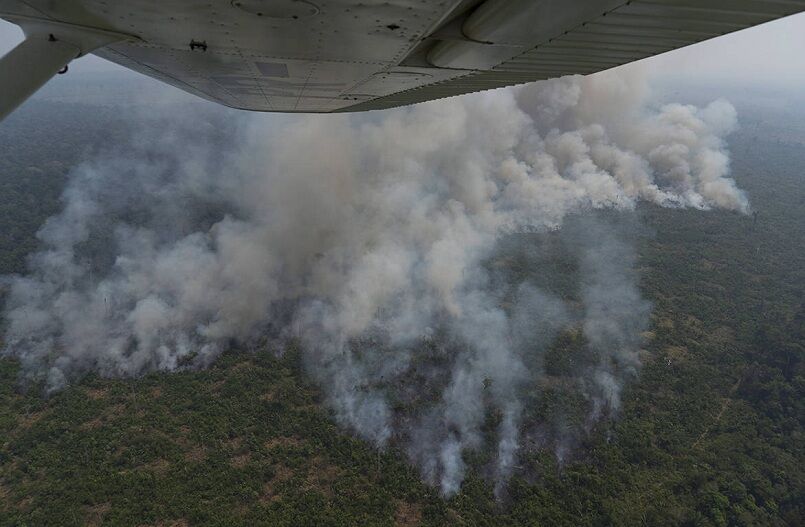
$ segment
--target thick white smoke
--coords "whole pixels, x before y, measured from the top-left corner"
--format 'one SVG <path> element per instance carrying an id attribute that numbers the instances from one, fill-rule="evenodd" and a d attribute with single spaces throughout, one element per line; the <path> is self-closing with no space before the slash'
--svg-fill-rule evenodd
<path id="1" fill-rule="evenodd" d="M 565 301 L 528 283 L 501 283 L 489 269 L 502 235 L 559 228 L 568 214 L 596 208 L 632 209 L 640 199 L 664 206 L 720 207 L 747 212 L 749 203 L 730 178 L 723 138 L 736 124 L 735 110 L 721 100 L 702 109 L 678 104 L 647 109 L 641 80 L 610 74 L 585 78 L 573 77 L 366 116 L 251 117 L 169 116 L 145 128 L 126 145 L 75 169 L 64 195 L 64 209 L 41 228 L 42 250 L 31 257 L 29 275 L 12 279 L 6 310 L 5 354 L 20 359 L 27 380 L 42 381 L 50 393 L 89 369 L 108 376 L 133 376 L 147 371 L 206 366 L 234 339 L 245 341 L 261 335 L 297 340 L 311 375 L 319 381 L 339 422 L 380 447 L 393 442 L 404 449 L 428 481 L 450 496 L 458 490 L 466 472 L 464 454 L 493 441 L 492 477 L 503 483 L 516 465 L 527 393 L 541 374 L 540 357 L 558 332 L 569 325 L 579 326 L 597 363 L 575 373 L 579 389 L 590 401 L 590 421 L 618 408 L 622 384 L 638 370 L 637 348 L 649 314 L 632 274 L 630 249 L 604 230 L 589 237 L 579 254 L 581 315 Z M 494 438 L 485 431 L 491 418 Z"/>

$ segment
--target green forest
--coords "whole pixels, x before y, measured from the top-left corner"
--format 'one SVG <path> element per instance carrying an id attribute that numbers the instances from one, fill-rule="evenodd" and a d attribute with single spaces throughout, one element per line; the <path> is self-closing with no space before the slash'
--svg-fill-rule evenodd
<path id="1" fill-rule="evenodd" d="M 474 469 L 456 496 L 446 500 L 422 481 L 403 453 L 391 448 L 381 453 L 336 427 L 315 385 L 307 380 L 297 348 L 277 349 L 269 341 L 260 349 L 241 349 L 235 344 L 207 370 L 152 374 L 136 379 L 105 379 L 92 375 L 47 399 L 36 387 L 24 391 L 17 382 L 19 363 L 0 358 L 0 526 L 138 525 L 351 526 L 764 526 L 805 525 L 805 402 L 805 146 L 797 133 L 784 134 L 761 110 L 739 109 L 742 127 L 730 137 L 733 177 L 749 195 L 756 215 L 640 206 L 633 216 L 640 225 L 636 249 L 641 291 L 654 304 L 639 377 L 626 387 L 618 419 L 600 424 L 561 467 L 550 450 L 524 455 L 503 499 L 495 499 L 492 486 Z M 71 168 L 105 145 L 124 140 L 128 109 L 41 101 L 26 106 L 0 126 L 0 274 L 25 273 L 25 256 L 37 247 L 36 230 L 60 207 L 59 196 Z M 551 245 L 551 234 L 518 234 L 501 266 L 526 277 L 534 269 L 521 247 Z M 562 371 L 562 362 L 575 348 L 573 333 L 564 334 L 546 359 L 548 370 Z M 556 269 L 538 278 L 562 288 L 563 256 L 560 250 L 548 254 L 540 269 Z M 547 389 L 542 406 L 532 413 L 549 418 L 555 408 L 574 404 Z M 782 112 L 776 118 L 805 126 L 805 112 Z"/>

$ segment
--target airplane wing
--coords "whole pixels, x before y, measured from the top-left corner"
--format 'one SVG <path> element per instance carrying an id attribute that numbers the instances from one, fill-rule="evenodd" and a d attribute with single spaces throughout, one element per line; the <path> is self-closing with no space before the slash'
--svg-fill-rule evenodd
<path id="1" fill-rule="evenodd" d="M 571 74 L 590 74 L 805 10 L 805 0 L 386 0 L 128 0 L 124 2 L 93 0 L 0 0 L 0 17 L 20 25 L 26 33 L 26 41 L 0 61 L 0 119 L 74 57 L 90 52 L 209 100 L 247 110 L 283 112 L 343 112 L 381 109 Z M 2 88 L 9 78 L 16 89 Z"/>

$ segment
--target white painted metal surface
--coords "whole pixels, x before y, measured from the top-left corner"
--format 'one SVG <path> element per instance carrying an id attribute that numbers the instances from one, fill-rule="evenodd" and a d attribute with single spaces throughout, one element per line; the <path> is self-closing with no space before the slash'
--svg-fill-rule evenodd
<path id="1" fill-rule="evenodd" d="M 3 79 L 2 92 L 0 92 L 0 121 L 19 106 L 78 55 L 79 48 L 69 43 L 58 41 L 51 42 L 46 38 L 28 38 L 0 60 L 0 79 Z"/>
<path id="2" fill-rule="evenodd" d="M 348 111 L 360 111 L 387 108 L 571 74 L 586 75 L 611 68 L 769 21 L 805 10 L 805 2 L 801 0 L 640 0 L 623 2 L 615 8 L 571 26 L 558 25 L 551 27 L 531 18 L 535 28 L 540 28 L 540 37 L 533 47 L 490 68 L 474 70 L 459 78 L 425 85 L 351 107 Z M 586 1 L 567 0 L 566 5 L 587 5 Z M 534 0 L 539 3 L 547 0 Z"/>
<path id="3" fill-rule="evenodd" d="M 111 45 L 95 54 L 232 107 L 271 111 L 330 112 L 370 98 L 396 91 L 394 81 L 419 68 L 394 69 L 414 46 L 441 23 L 443 18 L 461 0 L 443 1 L 397 0 L 386 2 L 362 2 L 338 0 L 316 0 L 309 2 L 266 0 L 222 0 L 212 1 L 172 0 L 129 0 L 123 2 L 96 0 L 28 0 L 24 2 L 0 0 L 0 12 L 15 8 L 33 8 L 41 15 L 71 23 L 106 28 L 137 35 L 142 42 Z M 437 71 L 425 76 L 432 81 L 452 78 L 461 72 Z M 411 87 L 408 76 L 402 86 Z"/>
<path id="4" fill-rule="evenodd" d="M 506 61 L 531 49 L 536 45 L 555 36 L 557 28 L 573 28 L 624 3 L 623 0 L 586 0 L 582 2 L 570 2 L 566 0 L 486 0 L 463 21 L 462 32 L 469 40 L 440 42 L 429 51 L 428 60 L 437 67 L 470 70 L 489 70 Z"/>
<path id="5" fill-rule="evenodd" d="M 574 73 L 588 74 L 804 10 L 805 0 L 488 0 L 360 0 L 126 0 L 0 0 L 0 17 L 11 19 L 19 15 L 133 36 L 95 50 L 98 55 L 208 99 L 233 107 L 264 111 L 301 112 L 358 111 L 390 107 Z"/>
<path id="6" fill-rule="evenodd" d="M 21 104 L 60 71 L 65 70 L 70 61 L 99 47 L 129 37 L 117 33 L 61 23 L 35 16 L 17 15 L 8 19 L 21 26 L 25 34 L 25 40 L 0 59 L 0 121 Z"/>

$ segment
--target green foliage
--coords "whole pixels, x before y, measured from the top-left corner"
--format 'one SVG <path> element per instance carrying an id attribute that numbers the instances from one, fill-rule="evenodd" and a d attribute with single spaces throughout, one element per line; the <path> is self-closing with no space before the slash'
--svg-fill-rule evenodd
<path id="1" fill-rule="evenodd" d="M 318 392 L 304 376 L 296 350 L 259 349 L 255 354 L 232 348 L 210 370 L 152 374 L 138 379 L 110 380 L 91 376 L 46 400 L 35 386 L 23 393 L 16 384 L 18 363 L 0 360 L 0 525 L 204 525 L 331 526 L 366 525 L 567 526 L 740 526 L 805 524 L 804 368 L 805 198 L 802 171 L 805 153 L 800 146 L 765 140 L 753 129 L 732 137 L 734 176 L 749 192 L 759 220 L 728 213 L 641 207 L 638 213 L 653 235 L 642 235 L 638 258 L 644 295 L 655 304 L 640 376 L 625 390 L 620 418 L 593 429 L 562 466 L 550 450 L 525 449 L 519 469 L 499 501 L 482 475 L 483 454 L 467 457 L 474 468 L 459 495 L 446 501 L 422 482 L 401 451 L 378 452 L 336 427 Z M 2 143 L 14 145 L 0 155 L 0 272 L 23 272 L 25 255 L 37 244 L 32 234 L 57 207 L 65 172 L 84 154 L 81 144 L 102 144 L 119 118 L 111 111 L 95 110 L 91 119 L 81 107 L 61 108 L 66 116 L 49 126 L 47 105 L 18 111 L 14 127 L 0 129 Z M 535 387 L 529 419 L 583 419 L 582 403 L 560 381 L 583 356 L 582 335 L 567 330 L 545 357 L 546 386 Z M 556 240 L 535 235 L 518 236 L 498 265 L 572 300 L 575 294 L 573 261 L 559 250 L 547 250 L 538 275 L 526 265 L 522 250 Z"/>

